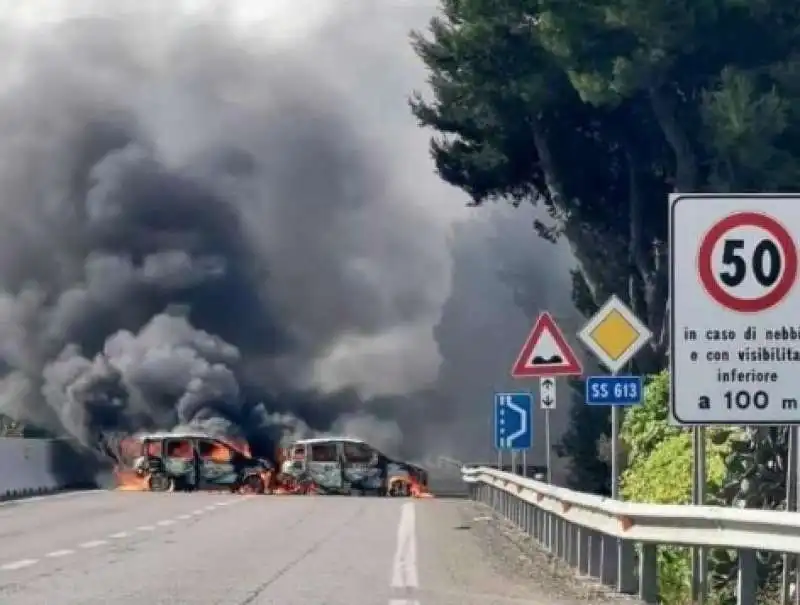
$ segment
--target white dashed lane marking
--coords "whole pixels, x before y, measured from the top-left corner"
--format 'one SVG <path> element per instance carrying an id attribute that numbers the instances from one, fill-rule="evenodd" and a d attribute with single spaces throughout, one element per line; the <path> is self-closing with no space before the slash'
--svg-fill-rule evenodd
<path id="1" fill-rule="evenodd" d="M 25 559 L 13 562 L 0 566 L 0 570 L 8 570 L 8 571 L 21 569 L 35 564 L 39 561 L 35 559 Z"/>
<path id="2" fill-rule="evenodd" d="M 244 500 L 248 500 L 256 496 L 249 495 L 231 500 L 222 501 L 195 510 L 190 513 L 178 515 L 174 518 L 161 520 L 152 525 L 143 525 L 136 527 L 134 531 L 121 531 L 108 535 L 109 539 L 119 540 L 130 537 L 137 532 L 150 532 L 155 531 L 157 527 L 167 527 L 175 525 L 178 521 L 186 521 L 218 508 L 236 504 Z M 12 571 L 29 567 L 38 563 L 40 559 L 23 559 L 0 565 L 0 571 Z M 44 558 L 52 559 L 64 557 L 75 554 L 77 550 L 71 549 L 60 549 L 45 554 Z M 109 544 L 108 540 L 100 539 L 84 542 L 76 546 L 80 549 L 91 549 L 100 547 Z"/>
<path id="3" fill-rule="evenodd" d="M 45 556 L 49 558 L 57 558 L 73 554 L 76 552 L 70 549 L 63 549 L 61 550 L 57 550 L 49 553 Z"/>

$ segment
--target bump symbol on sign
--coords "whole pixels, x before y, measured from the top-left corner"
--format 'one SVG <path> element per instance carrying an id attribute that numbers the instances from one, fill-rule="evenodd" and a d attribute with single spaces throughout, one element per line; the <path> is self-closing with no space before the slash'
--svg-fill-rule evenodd
<path id="1" fill-rule="evenodd" d="M 549 312 L 542 312 L 539 316 L 524 345 L 512 369 L 511 373 L 514 378 L 526 378 L 548 376 L 569 376 L 582 374 L 582 366 Z"/>

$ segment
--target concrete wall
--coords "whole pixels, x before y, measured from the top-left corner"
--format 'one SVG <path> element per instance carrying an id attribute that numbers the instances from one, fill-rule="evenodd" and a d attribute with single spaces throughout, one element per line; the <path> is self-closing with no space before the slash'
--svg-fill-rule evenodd
<path id="1" fill-rule="evenodd" d="M 0 438 L 0 500 L 30 495 L 51 493 L 63 490 L 92 487 L 96 485 L 95 478 L 100 469 L 100 461 L 93 455 L 75 444 L 65 440 L 6 438 Z"/>

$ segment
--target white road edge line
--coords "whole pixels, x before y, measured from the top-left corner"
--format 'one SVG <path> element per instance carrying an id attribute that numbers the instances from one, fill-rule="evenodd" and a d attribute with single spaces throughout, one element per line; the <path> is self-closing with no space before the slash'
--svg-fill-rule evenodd
<path id="1" fill-rule="evenodd" d="M 405 502 L 402 507 L 397 532 L 397 545 L 393 561 L 391 585 L 392 588 L 418 588 L 419 584 L 417 562 L 417 545 L 414 502 Z M 404 602 L 409 605 L 408 601 Z"/>
<path id="2" fill-rule="evenodd" d="M 15 570 L 21 569 L 38 563 L 38 559 L 24 559 L 20 560 L 0 566 L 0 570 L 10 571 Z"/>
<path id="3" fill-rule="evenodd" d="M 102 493 L 112 493 L 107 490 L 95 489 L 90 490 L 80 490 L 26 497 L 0 502 L 0 507 L 13 505 L 28 504 L 52 500 L 58 500 L 83 496 L 94 495 Z"/>
<path id="4" fill-rule="evenodd" d="M 45 555 L 46 557 L 51 558 L 56 558 L 65 556 L 70 555 L 75 553 L 75 551 L 70 549 L 63 549 L 59 550 L 53 551 Z"/>

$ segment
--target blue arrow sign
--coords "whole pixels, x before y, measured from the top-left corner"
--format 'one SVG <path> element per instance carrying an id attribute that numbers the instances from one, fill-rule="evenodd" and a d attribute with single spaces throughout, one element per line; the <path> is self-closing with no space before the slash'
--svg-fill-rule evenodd
<path id="1" fill-rule="evenodd" d="M 641 404 L 642 398 L 642 376 L 593 376 L 587 378 L 585 382 L 585 401 L 587 405 L 612 406 L 625 406 Z"/>
<path id="2" fill-rule="evenodd" d="M 499 393 L 494 395 L 494 436 L 495 448 L 502 451 L 509 450 L 523 450 L 531 448 L 533 435 L 532 426 L 534 399 L 532 393 L 518 392 L 516 393 Z"/>

